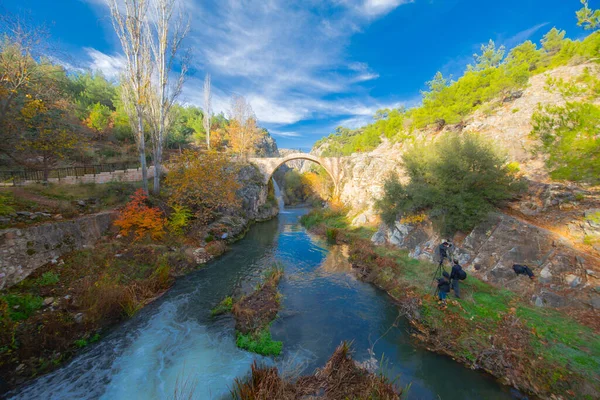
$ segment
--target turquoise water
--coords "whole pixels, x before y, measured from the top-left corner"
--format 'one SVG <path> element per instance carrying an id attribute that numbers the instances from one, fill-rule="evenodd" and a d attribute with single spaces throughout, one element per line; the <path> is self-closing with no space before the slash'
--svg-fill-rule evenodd
<path id="1" fill-rule="evenodd" d="M 193 399 L 227 399 L 234 378 L 246 376 L 254 359 L 276 364 L 284 374 L 310 373 L 323 364 L 342 340 L 352 341 L 356 360 L 374 367 L 383 359 L 379 369 L 403 386 L 410 383 L 408 399 L 510 399 L 508 391 L 488 376 L 465 368 L 449 359 L 418 348 L 411 343 L 406 322 L 398 316 L 397 309 L 381 291 L 354 278 L 340 247 L 330 247 L 321 241 L 308 235 L 298 222 L 298 218 L 305 210 L 283 210 L 278 219 L 253 226 L 246 238 L 232 246 L 231 251 L 202 269 L 179 279 L 169 292 L 60 369 L 38 379 L 11 397 L 17 399 L 172 399 L 176 385 L 186 382 L 195 389 Z M 261 274 L 276 262 L 283 263 L 286 274 L 279 287 L 283 296 L 282 311 L 271 327 L 274 338 L 284 342 L 284 352 L 277 360 L 267 359 L 236 349 L 234 341 L 234 320 L 227 315 L 211 319 L 210 311 L 224 296 L 248 292 L 260 278 Z"/>

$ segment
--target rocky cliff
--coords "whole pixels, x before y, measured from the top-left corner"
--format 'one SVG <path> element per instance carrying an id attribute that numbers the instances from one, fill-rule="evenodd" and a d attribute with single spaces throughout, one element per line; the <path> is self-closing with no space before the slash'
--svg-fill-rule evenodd
<path id="1" fill-rule="evenodd" d="M 582 74 L 587 67 L 592 68 L 597 74 L 598 70 L 594 64 L 561 67 L 532 77 L 527 88 L 521 92 L 516 93 L 504 100 L 500 100 L 480 109 L 460 124 L 445 126 L 442 130 L 434 127 L 415 131 L 412 136 L 415 140 L 434 141 L 444 133 L 449 131 L 464 132 L 477 132 L 491 139 L 507 152 L 510 161 L 518 162 L 525 177 L 533 181 L 547 182 L 548 178 L 543 155 L 535 151 L 539 143 L 530 137 L 532 116 L 540 105 L 564 105 L 565 100 L 559 92 L 547 90 L 548 78 L 569 80 Z M 384 182 L 389 173 L 393 171 L 403 175 L 401 164 L 402 153 L 412 142 L 393 143 L 385 141 L 374 150 L 366 153 L 356 153 L 343 159 L 343 170 L 341 174 L 340 195 L 342 202 L 351 206 L 356 225 L 376 221 L 372 207 L 375 199 L 381 196 Z M 313 153 L 319 155 L 326 147 L 313 149 Z"/>
<path id="2" fill-rule="evenodd" d="M 600 243 L 589 238 L 600 238 L 600 191 L 589 187 L 552 182 L 545 167 L 544 155 L 535 151 L 539 143 L 530 136 L 532 115 L 542 105 L 565 105 L 562 94 L 548 90 L 548 78 L 567 81 L 581 75 L 589 64 L 563 67 L 532 77 L 526 89 L 480 109 L 461 124 L 440 128 L 435 127 L 414 131 L 414 139 L 434 142 L 445 132 L 477 132 L 491 139 L 507 152 L 509 161 L 518 162 L 522 173 L 529 182 L 529 190 L 474 230 L 452 238 L 457 245 L 456 256 L 470 272 L 491 283 L 520 293 L 539 306 L 600 308 Z M 340 200 L 351 208 L 350 216 L 354 225 L 376 224 L 378 219 L 373 208 L 374 201 L 382 195 L 384 181 L 390 172 L 397 172 L 401 178 L 405 176 L 401 164 L 402 155 L 411 142 L 395 143 L 384 141 L 379 147 L 369 153 L 357 153 L 343 159 L 340 186 Z M 436 247 L 442 239 L 428 221 L 413 226 L 397 221 L 393 227 L 381 226 L 372 240 L 379 244 L 389 244 L 407 249 L 413 257 L 434 260 Z M 514 263 L 530 265 L 539 279 L 534 284 L 522 276 L 516 276 L 511 268 Z M 590 67 L 598 74 L 597 66 Z M 324 148 L 313 150 L 319 154 Z"/>

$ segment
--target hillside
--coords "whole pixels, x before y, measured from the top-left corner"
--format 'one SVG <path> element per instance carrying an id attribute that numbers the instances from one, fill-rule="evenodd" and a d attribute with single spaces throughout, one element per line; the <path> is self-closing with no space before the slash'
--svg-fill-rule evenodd
<path id="1" fill-rule="evenodd" d="M 531 77 L 525 89 L 508 99 L 496 99 L 488 105 L 484 105 L 460 123 L 441 127 L 435 125 L 413 131 L 410 140 L 394 141 L 382 137 L 382 143 L 372 151 L 352 154 L 343 158 L 343 170 L 339 194 L 341 202 L 349 206 L 352 223 L 357 226 L 378 224 L 380 220 L 374 204 L 384 193 L 384 184 L 390 173 L 396 172 L 404 182 L 408 179 L 402 165 L 402 156 L 416 142 L 434 143 L 449 134 L 463 135 L 477 133 L 488 139 L 506 153 L 506 159 L 528 183 L 528 189 L 470 232 L 459 232 L 453 238 L 461 264 L 478 277 L 495 285 L 511 289 L 538 306 L 567 307 L 587 321 L 595 320 L 587 312 L 600 308 L 600 297 L 597 292 L 600 281 L 600 229 L 596 220 L 600 205 L 600 190 L 588 182 L 561 181 L 553 179 L 548 153 L 540 150 L 543 144 L 541 140 L 531 135 L 535 124 L 534 115 L 545 107 L 564 107 L 567 103 L 586 102 L 597 107 L 600 103 L 597 97 L 591 97 L 586 90 L 566 92 L 563 88 L 580 81 L 587 74 L 597 77 L 600 68 L 592 62 L 576 65 L 562 66 Z M 394 226 L 381 225 L 373 241 L 380 244 L 388 243 L 409 250 L 411 257 L 434 261 L 436 248 L 443 238 L 430 221 L 415 223 L 406 222 L 399 217 Z M 539 279 L 533 284 L 518 279 L 511 268 L 513 263 L 523 263 L 531 266 Z M 312 151 L 318 154 L 326 153 L 328 142 L 326 141 Z"/>

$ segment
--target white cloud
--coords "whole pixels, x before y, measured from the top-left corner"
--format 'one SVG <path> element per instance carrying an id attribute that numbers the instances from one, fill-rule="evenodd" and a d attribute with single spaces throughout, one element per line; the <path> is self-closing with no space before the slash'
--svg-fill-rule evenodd
<path id="1" fill-rule="evenodd" d="M 296 132 L 281 132 L 274 130 L 270 130 L 270 133 L 274 136 L 276 136 L 288 138 L 298 138 L 304 136 Z"/>
<path id="2" fill-rule="evenodd" d="M 125 57 L 121 55 L 108 55 L 92 48 L 86 48 L 84 49 L 91 60 L 89 63 L 89 68 L 94 71 L 101 71 L 106 78 L 112 79 L 117 77 L 124 67 L 126 62 Z"/>
<path id="3" fill-rule="evenodd" d="M 374 16 L 380 16 L 388 13 L 401 5 L 414 2 L 411 0 L 365 0 L 362 7 L 364 11 L 367 15 Z"/>
<path id="4" fill-rule="evenodd" d="M 539 30 L 550 23 L 546 22 L 534 26 L 522 31 L 507 39 L 501 42 L 509 49 L 527 40 Z"/>
<path id="5" fill-rule="evenodd" d="M 310 0 L 301 7 L 286 0 L 249 0 L 242 2 L 238 0 L 181 0 L 193 26 L 186 44 L 193 50 L 193 70 L 199 71 L 199 76 L 190 77 L 184 90 L 180 101 L 202 107 L 202 79 L 205 72 L 211 72 L 213 87 L 213 110 L 228 114 L 230 97 L 234 94 L 243 95 L 249 100 L 260 123 L 275 124 L 291 124 L 305 119 L 346 116 L 372 116 L 378 107 L 377 101 L 368 97 L 361 84 L 378 78 L 379 74 L 362 61 L 349 59 L 346 49 L 351 37 L 373 21 L 403 4 L 413 2 L 405 0 Z M 122 56 L 105 54 L 93 49 L 85 49 L 91 59 L 90 68 L 102 70 L 109 77 L 116 76 L 125 63 Z M 103 0 L 83 0 L 95 4 L 105 4 Z"/>

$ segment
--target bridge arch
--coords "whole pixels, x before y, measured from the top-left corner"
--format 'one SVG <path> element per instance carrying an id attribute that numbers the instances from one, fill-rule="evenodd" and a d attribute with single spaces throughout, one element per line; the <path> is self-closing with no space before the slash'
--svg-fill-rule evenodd
<path id="1" fill-rule="evenodd" d="M 314 162 L 319 165 L 322 166 L 332 179 L 334 186 L 334 193 L 338 193 L 338 181 L 336 178 L 336 164 L 332 158 L 324 157 L 320 157 L 307 153 L 293 153 L 284 157 L 262 158 L 250 158 L 249 161 L 256 165 L 260 169 L 263 174 L 265 184 L 268 184 L 272 177 L 274 172 L 281 166 L 289 161 L 298 160 L 306 160 Z"/>

